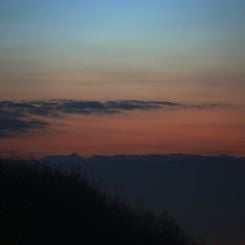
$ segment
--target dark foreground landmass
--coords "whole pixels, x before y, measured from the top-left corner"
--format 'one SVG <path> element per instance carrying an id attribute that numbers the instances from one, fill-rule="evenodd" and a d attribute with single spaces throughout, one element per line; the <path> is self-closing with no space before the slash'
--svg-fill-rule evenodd
<path id="1" fill-rule="evenodd" d="M 194 245 L 201 244 L 185 234 L 172 217 L 166 214 L 156 217 L 150 212 L 134 208 L 116 196 L 105 194 L 102 190 L 95 186 L 88 183 L 85 178 L 81 178 L 80 171 L 61 171 L 49 166 L 49 167 L 40 166 L 39 162 L 22 160 L 0 160 L 0 245 L 19 245 L 78 244 L 90 245 L 97 244 L 140 244 L 183 245 Z"/>
<path id="2" fill-rule="evenodd" d="M 108 192 L 114 193 L 116 191 L 121 193 L 119 194 L 133 203 L 137 198 L 142 202 L 143 206 L 159 214 L 164 210 L 169 211 L 183 228 L 192 234 L 199 235 L 204 238 L 208 245 L 238 245 L 245 244 L 245 157 L 224 156 L 216 156 L 188 155 L 179 154 L 163 155 L 136 155 L 96 156 L 88 158 L 81 157 L 77 154 L 73 154 L 68 156 L 47 156 L 41 160 L 42 163 L 49 162 L 65 170 L 73 165 L 73 169 L 80 168 L 82 173 L 86 172 L 88 179 L 96 181 Z"/>

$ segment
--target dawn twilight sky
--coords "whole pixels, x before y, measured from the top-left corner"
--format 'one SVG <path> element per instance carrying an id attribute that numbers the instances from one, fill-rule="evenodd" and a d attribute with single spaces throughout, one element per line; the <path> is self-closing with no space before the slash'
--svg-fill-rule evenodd
<path id="1" fill-rule="evenodd" d="M 64 153 L 76 151 L 83 154 L 171 153 L 175 152 L 188 153 L 245 155 L 245 4 L 244 0 L 129 0 L 120 1 L 112 0 L 1 0 L 0 11 L 0 151 Z M 169 101 L 178 105 L 176 106 L 149 104 L 154 101 Z M 41 107 L 42 113 L 27 109 L 32 107 Z M 100 103 L 100 110 L 97 104 L 87 104 L 88 100 Z M 68 99 L 79 103 L 67 103 Z M 60 101 L 47 105 L 52 100 Z M 25 105 L 21 105 L 19 101 L 25 101 Z M 13 104 L 7 104 L 3 101 L 8 101 Z M 33 100 L 41 102 L 33 104 Z"/>

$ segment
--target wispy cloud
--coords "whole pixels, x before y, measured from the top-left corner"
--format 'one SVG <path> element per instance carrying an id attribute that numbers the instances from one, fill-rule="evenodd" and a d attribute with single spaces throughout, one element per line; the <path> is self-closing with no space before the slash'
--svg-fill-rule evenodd
<path id="1" fill-rule="evenodd" d="M 0 137 L 5 137 L 17 134 L 22 132 L 26 132 L 28 130 L 38 128 L 42 128 L 46 126 L 48 124 L 44 121 L 40 120 L 23 118 L 19 113 L 12 112 L 8 112 L 0 110 Z"/>
<path id="2" fill-rule="evenodd" d="M 49 124 L 45 121 L 44 117 L 58 116 L 64 114 L 96 115 L 109 115 L 122 112 L 139 110 L 144 111 L 149 110 L 181 108 L 197 108 L 201 109 L 214 108 L 228 106 L 224 104 L 202 104 L 190 105 L 176 102 L 166 101 L 155 101 L 133 100 L 96 101 L 76 100 L 46 100 L 44 101 L 0 101 L 0 137 L 4 137 L 36 128 L 43 128 Z M 32 119 L 37 116 L 42 116 L 42 119 Z"/>

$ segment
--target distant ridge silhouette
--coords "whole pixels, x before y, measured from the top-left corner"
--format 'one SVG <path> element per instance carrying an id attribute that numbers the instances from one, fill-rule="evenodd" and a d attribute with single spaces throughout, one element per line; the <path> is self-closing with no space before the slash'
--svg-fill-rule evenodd
<path id="1" fill-rule="evenodd" d="M 79 168 L 83 174 L 85 173 L 90 181 L 98 183 L 111 193 L 119 192 L 125 197 L 133 201 L 140 199 L 146 207 L 158 213 L 164 210 L 169 210 L 177 219 L 183 227 L 195 234 L 200 234 L 204 237 L 207 237 L 209 241 L 220 239 L 220 244 L 225 245 L 235 244 L 238 242 L 231 239 L 245 240 L 245 197 L 244 193 L 245 183 L 245 158 L 224 155 L 216 156 L 188 155 L 181 154 L 159 155 L 152 154 L 150 155 L 128 155 L 106 156 L 97 156 L 86 158 L 76 155 L 75 157 L 67 156 L 47 156 L 41 160 L 42 163 L 48 162 L 66 170 L 72 166 L 73 169 Z M 228 238 L 226 234 L 230 234 Z"/>

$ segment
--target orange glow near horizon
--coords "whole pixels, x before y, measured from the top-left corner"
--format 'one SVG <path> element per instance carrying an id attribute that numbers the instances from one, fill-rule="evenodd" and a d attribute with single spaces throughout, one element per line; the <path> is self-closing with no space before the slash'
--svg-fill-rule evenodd
<path id="1" fill-rule="evenodd" d="M 239 156 L 245 156 L 245 118 L 240 110 L 233 110 L 225 109 L 204 109 L 200 110 L 194 109 L 186 109 L 147 111 L 141 111 L 124 113 L 107 116 L 87 116 L 71 115 L 60 118 L 48 118 L 49 126 L 45 129 L 33 131 L 16 136 L 0 139 L 0 152 L 13 151 L 17 153 L 24 153 L 31 152 L 42 155 L 49 154 L 68 154 L 73 152 L 77 152 L 84 156 L 101 155 L 132 154 L 157 154 L 178 153 L 193 154 L 216 155 L 223 154 Z"/>

